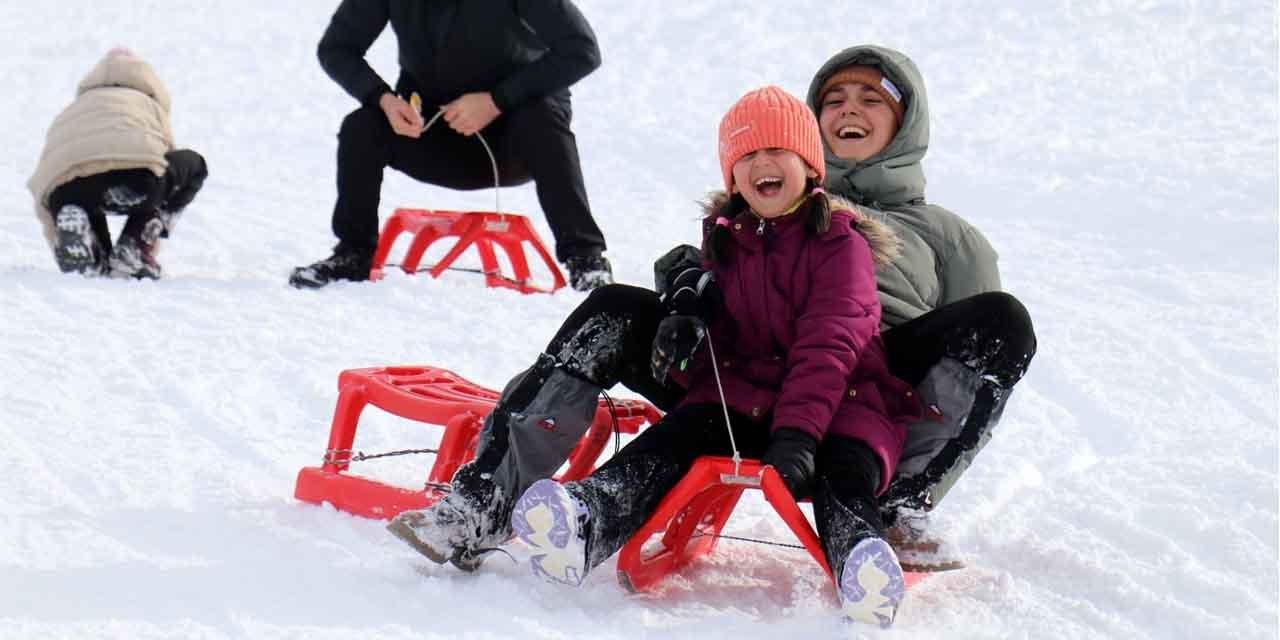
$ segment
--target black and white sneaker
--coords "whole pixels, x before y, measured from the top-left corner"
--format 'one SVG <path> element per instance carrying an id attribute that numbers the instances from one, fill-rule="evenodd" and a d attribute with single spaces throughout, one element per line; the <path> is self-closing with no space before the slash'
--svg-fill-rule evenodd
<path id="1" fill-rule="evenodd" d="M 569 284 L 574 290 L 587 292 L 614 282 L 610 263 L 605 257 L 597 255 L 589 256 L 571 256 L 565 260 L 565 266 L 569 273 Z"/>
<path id="2" fill-rule="evenodd" d="M 374 252 L 373 248 L 354 248 L 339 242 L 331 256 L 306 266 L 295 268 L 290 276 L 289 284 L 297 288 L 321 288 L 336 280 L 359 281 L 368 280 Z"/>
<path id="3" fill-rule="evenodd" d="M 88 211 L 77 205 L 65 205 L 54 214 L 55 236 L 54 256 L 62 273 L 76 272 L 85 275 L 97 275 L 101 273 L 102 263 L 97 238 L 93 231 Z"/>

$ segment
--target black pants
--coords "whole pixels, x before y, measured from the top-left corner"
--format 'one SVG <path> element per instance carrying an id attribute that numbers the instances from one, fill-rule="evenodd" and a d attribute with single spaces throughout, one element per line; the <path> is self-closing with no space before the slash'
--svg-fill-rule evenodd
<path id="1" fill-rule="evenodd" d="M 1024 374 L 1037 346 L 1029 314 L 1017 299 L 1004 292 L 991 292 L 974 296 L 934 310 L 884 332 L 889 368 L 895 375 L 917 387 L 928 372 L 944 358 L 952 358 L 964 364 L 967 370 L 984 381 L 973 392 L 972 406 L 958 435 L 944 446 L 926 471 L 905 482 L 895 481 L 888 494 L 900 507 L 932 509 L 989 439 L 1010 390 Z M 620 382 L 666 411 L 683 399 L 684 390 L 675 385 L 658 383 L 649 372 L 651 346 L 658 322 L 666 314 L 654 291 L 623 285 L 611 285 L 595 290 L 567 319 L 548 345 L 546 353 L 568 372 L 606 389 Z M 623 332 L 600 332 L 596 327 L 613 324 L 625 327 Z"/>
<path id="2" fill-rule="evenodd" d="M 467 190 L 490 188 L 494 185 L 491 161 L 479 140 L 456 133 L 441 118 L 418 139 L 396 135 L 380 107 L 368 105 L 347 115 L 339 132 L 337 184 L 338 195 L 332 219 L 333 232 L 345 246 L 376 248 L 379 231 L 378 210 L 384 167 L 391 167 L 423 182 L 452 189 Z M 556 257 L 562 262 L 570 256 L 598 255 L 606 249 L 603 235 L 590 212 L 568 105 L 551 98 L 521 105 L 500 116 L 481 132 L 495 155 L 502 186 L 515 186 L 534 180 L 539 200 L 554 237 Z"/>
<path id="3" fill-rule="evenodd" d="M 731 456 L 733 451 L 725 423 L 724 410 L 719 404 L 686 405 L 667 414 L 660 422 L 646 429 L 586 479 L 569 485 L 569 491 L 587 503 L 592 513 L 588 552 L 589 567 L 597 566 L 627 543 L 700 456 Z M 831 563 L 835 566 L 858 538 L 869 534 L 878 535 L 882 528 L 874 495 L 880 480 L 879 458 L 862 441 L 833 435 L 823 440 L 818 451 L 814 485 L 820 488 L 814 500 L 815 518 Z M 752 419 L 731 411 L 735 445 L 744 458 L 761 458 L 769 443 L 769 421 Z M 860 517 L 851 521 L 844 515 L 851 511 Z"/>
<path id="4" fill-rule="evenodd" d="M 670 382 L 664 383 L 655 380 L 650 369 L 652 343 L 659 323 L 666 314 L 657 294 L 650 290 L 632 286 L 614 284 L 595 289 L 566 319 L 548 345 L 546 351 L 568 372 L 607 390 L 619 382 L 665 411 L 672 409 L 684 396 L 686 390 Z M 622 331 L 609 331 L 608 327 L 619 327 Z"/>
<path id="5" fill-rule="evenodd" d="M 977 295 L 943 306 L 883 332 L 890 372 L 913 386 L 918 385 L 930 369 L 943 357 L 955 358 L 1006 389 L 1012 388 L 1025 372 L 1036 350 L 1036 340 L 1029 314 L 1016 298 L 1004 292 L 990 292 Z"/>
<path id="6" fill-rule="evenodd" d="M 203 157 L 194 151 L 183 149 L 170 152 L 165 155 L 169 165 L 164 176 L 157 176 L 148 169 L 115 170 L 74 179 L 56 188 L 49 196 L 49 211 L 54 215 L 65 205 L 72 204 L 81 207 L 89 214 L 92 228 L 100 246 L 105 253 L 110 251 L 112 245 L 106 215 L 125 215 L 127 219 L 122 235 L 139 235 L 148 221 L 160 211 L 177 214 L 193 201 L 207 176 L 207 166 Z"/>

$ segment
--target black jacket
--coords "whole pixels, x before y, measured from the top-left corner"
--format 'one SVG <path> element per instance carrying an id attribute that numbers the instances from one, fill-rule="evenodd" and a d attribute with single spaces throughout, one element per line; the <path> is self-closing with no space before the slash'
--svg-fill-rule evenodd
<path id="1" fill-rule="evenodd" d="M 552 95 L 568 103 L 568 87 L 598 67 L 601 60 L 595 36 L 586 19 L 571 0 L 342 0 L 318 46 L 318 55 L 322 68 L 354 98 L 371 105 L 390 87 L 365 60 L 364 55 L 389 22 L 397 37 L 401 73 L 396 92 L 403 96 L 417 90 L 427 109 L 453 100 L 466 93 L 488 91 L 503 112 L 528 101 Z"/>

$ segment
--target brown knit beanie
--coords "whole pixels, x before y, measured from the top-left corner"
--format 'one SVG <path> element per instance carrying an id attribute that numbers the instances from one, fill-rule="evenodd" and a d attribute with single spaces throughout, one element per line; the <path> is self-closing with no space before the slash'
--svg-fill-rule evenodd
<path id="1" fill-rule="evenodd" d="M 881 96 L 890 107 L 895 115 L 897 125 L 901 126 L 905 110 L 901 92 L 893 82 L 883 75 L 881 71 L 872 66 L 855 64 L 841 69 L 826 80 L 818 94 L 820 104 L 827 93 L 837 85 L 848 83 L 861 83 L 869 87 Z"/>

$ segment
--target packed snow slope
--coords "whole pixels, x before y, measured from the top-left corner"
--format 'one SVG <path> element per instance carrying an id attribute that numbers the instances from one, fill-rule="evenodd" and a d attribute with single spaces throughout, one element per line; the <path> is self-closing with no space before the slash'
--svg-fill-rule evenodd
<path id="1" fill-rule="evenodd" d="M 313 0 L 70 0 L 0 3 L 0 116 L 7 125 L 0 157 L 0 439 L 6 450 L 0 492 L 0 637 L 9 638 L 791 638 L 880 633 L 842 625 L 821 572 L 801 551 L 733 542 L 647 596 L 625 595 L 607 563 L 577 592 L 545 586 L 529 576 L 518 544 L 473 576 L 430 564 L 371 521 L 292 499 L 296 471 L 321 462 L 340 369 L 395 363 L 433 363 L 495 388 L 527 364 L 583 295 L 526 296 L 484 288 L 473 274 L 408 277 L 301 293 L 284 284 L 290 268 L 328 255 L 337 126 L 356 104 L 321 72 L 314 48 L 336 3 Z M 1275 3 L 1259 1 L 816 2 L 578 0 L 598 34 L 606 63 L 574 88 L 575 123 L 590 195 L 620 281 L 650 286 L 652 260 L 675 243 L 697 241 L 697 199 L 719 181 L 714 138 L 719 117 L 741 92 L 770 82 L 800 94 L 827 55 L 854 43 L 883 43 L 913 55 L 928 80 L 933 116 L 929 198 L 973 220 L 1000 251 L 1004 281 L 1033 314 L 1041 348 L 991 444 L 937 512 L 936 526 L 965 552 L 970 569 L 930 578 L 909 593 L 892 638 L 1275 638 L 1277 633 L 1277 19 Z M 212 175 L 161 254 L 168 276 L 158 283 L 91 280 L 59 275 L 39 232 L 25 187 L 49 123 L 98 56 L 117 43 L 148 57 L 171 88 L 177 141 L 206 154 Z M 492 192 L 452 193 L 390 175 L 384 190 L 383 216 L 395 205 L 490 209 Z M 439 431 L 370 410 L 356 444 L 368 452 L 432 445 Z M 728 532 L 789 543 L 787 529 L 754 497 L 739 508 Z M 429 457 L 362 462 L 358 472 L 408 486 L 421 482 Z M 528 214 L 549 238 L 532 186 L 505 191 L 503 205 Z M 395 76 L 395 52 L 389 31 L 369 55 L 386 78 Z"/>

